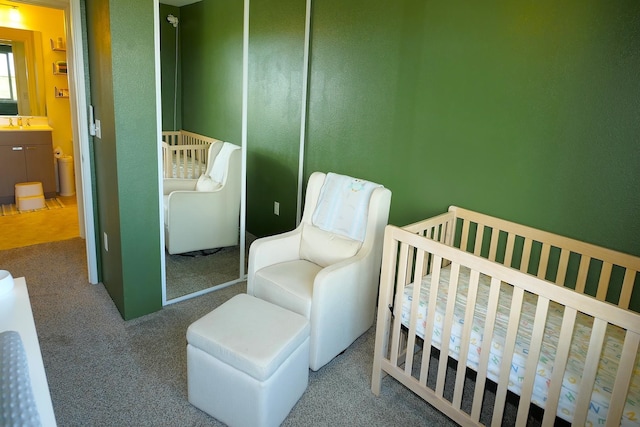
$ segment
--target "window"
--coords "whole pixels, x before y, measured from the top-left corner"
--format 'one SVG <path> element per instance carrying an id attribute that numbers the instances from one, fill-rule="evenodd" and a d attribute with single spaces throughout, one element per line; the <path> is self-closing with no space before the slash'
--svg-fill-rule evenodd
<path id="1" fill-rule="evenodd" d="M 13 54 L 10 46 L 2 45 L 4 46 L 0 46 L 0 101 L 17 101 L 17 95 L 15 73 Z"/>

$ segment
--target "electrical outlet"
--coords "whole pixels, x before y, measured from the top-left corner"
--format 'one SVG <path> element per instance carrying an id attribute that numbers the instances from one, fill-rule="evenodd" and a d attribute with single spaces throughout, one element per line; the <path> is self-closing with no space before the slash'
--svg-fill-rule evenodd
<path id="1" fill-rule="evenodd" d="M 106 232 L 103 232 L 103 239 L 105 251 L 109 252 L 108 251 L 108 237 Z"/>
<path id="2" fill-rule="evenodd" d="M 278 216 L 279 216 L 280 206 L 279 202 L 275 201 L 274 202 L 274 214 Z"/>

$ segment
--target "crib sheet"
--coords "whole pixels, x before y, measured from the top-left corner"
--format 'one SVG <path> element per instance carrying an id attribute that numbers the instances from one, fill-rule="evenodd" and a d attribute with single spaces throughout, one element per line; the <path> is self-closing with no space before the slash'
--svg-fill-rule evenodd
<path id="1" fill-rule="evenodd" d="M 624 338 L 624 330 L 609 324 L 588 413 L 588 421 L 594 425 L 603 425 L 607 415 L 611 386 L 615 378 L 615 370 Z M 577 318 L 567 366 L 564 377 L 557 415 L 568 421 L 572 421 L 590 336 L 592 319 L 580 313 Z M 552 371 L 555 353 L 564 310 L 562 305 L 551 302 L 548 312 L 544 338 L 535 378 L 532 403 L 544 408 Z M 516 345 L 511 365 L 508 389 L 519 396 L 525 373 L 525 356 L 528 352 L 536 306 L 537 296 L 525 292 Z M 513 287 L 502 283 L 498 310 L 491 345 L 488 370 L 488 378 L 497 383 L 506 336 L 507 324 Z M 490 282 L 488 276 L 480 275 L 475 313 L 472 326 L 467 363 L 468 367 L 477 371 L 481 349 Z M 462 329 L 470 271 L 467 267 L 461 266 L 448 355 L 457 360 L 460 352 Z M 626 426 L 638 426 L 640 422 L 640 358 L 637 359 L 621 425 Z M 441 269 L 432 344 L 440 350 L 450 273 L 450 266 Z M 416 330 L 417 335 L 424 339 L 427 315 L 428 294 L 432 277 L 428 274 L 422 280 Z M 401 323 L 408 328 L 409 324 L 413 287 L 413 282 L 405 287 Z"/>

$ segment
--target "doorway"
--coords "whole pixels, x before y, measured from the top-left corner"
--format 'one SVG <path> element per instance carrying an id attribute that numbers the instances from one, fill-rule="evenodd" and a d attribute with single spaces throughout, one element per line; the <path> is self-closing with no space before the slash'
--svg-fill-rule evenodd
<path id="1" fill-rule="evenodd" d="M 52 149 L 63 144 L 67 153 L 73 156 L 75 196 L 62 197 L 67 206 L 77 221 L 77 235 L 85 240 L 89 281 L 93 284 L 98 283 L 94 232 L 89 155 L 89 141 L 86 128 L 87 116 L 84 65 L 82 43 L 82 24 L 80 0 L 37 0 L 39 1 L 9 2 L 4 4 L 19 12 L 12 22 L 8 17 L 4 24 L 18 28 L 26 28 L 48 34 L 43 39 L 43 49 L 48 49 L 50 40 L 50 50 L 46 51 L 46 63 L 42 64 L 43 73 L 48 83 L 45 87 L 46 91 L 47 108 L 46 115 L 52 127 L 65 128 L 58 141 L 54 140 Z M 34 14 L 39 12 L 44 13 L 55 11 L 62 22 L 55 22 L 56 29 L 52 30 L 52 23 L 46 20 L 39 20 Z M 60 66 L 64 64 L 68 73 L 63 75 L 60 67 L 56 70 L 55 63 Z M 66 115 L 60 114 L 66 107 Z M 60 234 L 63 240 L 68 234 Z"/>

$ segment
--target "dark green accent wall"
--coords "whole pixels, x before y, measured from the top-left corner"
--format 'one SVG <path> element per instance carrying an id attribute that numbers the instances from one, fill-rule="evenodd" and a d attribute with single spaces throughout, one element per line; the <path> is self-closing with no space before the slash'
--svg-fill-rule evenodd
<path id="1" fill-rule="evenodd" d="M 206 0 L 181 7 L 180 30 L 182 59 L 181 63 L 182 77 L 182 125 L 183 129 L 241 145 L 242 107 L 242 62 L 243 2 L 236 0 Z"/>
<path id="2" fill-rule="evenodd" d="M 101 264 L 101 279 L 123 317 L 130 319 L 161 309 L 160 228 L 159 213 L 155 71 L 153 25 L 153 0 L 132 3 L 126 0 L 95 0 L 87 3 L 88 52 L 92 102 L 95 108 L 95 117 L 101 121 L 102 137 L 93 140 L 97 207 L 97 223 Z M 104 232 L 108 234 L 108 252 L 105 248 Z"/>
<path id="3" fill-rule="evenodd" d="M 302 92 L 305 18 L 305 2 L 297 0 L 276 1 L 251 0 L 250 23 L 248 120 L 248 139 L 250 148 L 247 154 L 247 210 L 251 212 L 261 212 L 263 215 L 248 215 L 247 230 L 256 235 L 266 235 L 293 229 L 296 224 L 296 213 Z M 280 202 L 280 216 L 273 215 L 274 201 Z"/>
<path id="4" fill-rule="evenodd" d="M 304 172 L 307 176 L 314 170 L 333 170 L 381 182 L 393 191 L 391 223 L 404 224 L 444 211 L 448 205 L 455 204 L 639 255 L 640 192 L 634 190 L 640 181 L 640 150 L 638 145 L 640 105 L 640 3 L 631 0 L 609 3 L 590 1 L 515 3 L 508 1 L 455 4 L 440 2 L 402 1 L 391 4 L 382 1 L 314 2 L 308 138 Z"/>
<path id="5" fill-rule="evenodd" d="M 634 0 L 610 2 L 587 0 L 520 2 L 498 0 L 487 3 L 471 2 L 329 0 L 313 3 L 307 137 L 304 165 L 305 178 L 315 170 L 339 172 L 379 182 L 393 190 L 390 222 L 400 226 L 445 211 L 451 203 L 640 256 L 640 193 L 637 189 L 640 178 L 640 78 L 640 3 Z M 300 90 L 304 33 L 304 0 L 255 0 L 251 2 L 249 112 L 247 159 L 247 230 L 261 237 L 291 228 L 296 208 L 292 195 L 296 189 Z M 225 77 L 230 85 L 240 84 L 239 76 L 214 73 L 215 68 L 228 66 L 218 45 L 223 40 L 239 40 L 234 48 L 241 52 L 239 27 L 224 29 L 229 20 L 220 15 L 219 20 L 192 31 L 183 48 L 194 43 L 191 59 L 182 63 L 182 71 L 202 66 L 184 92 L 184 123 L 190 120 L 195 131 L 210 130 L 218 137 L 224 126 L 219 120 L 219 100 L 229 94 L 215 79 Z M 181 9 L 182 19 L 191 7 L 204 15 L 219 3 L 205 0 Z M 273 216 L 273 200 L 281 201 L 281 217 Z M 241 96 L 227 113 L 237 117 Z"/>
<path id="6" fill-rule="evenodd" d="M 180 130 L 182 126 L 182 110 L 181 106 L 182 102 L 181 83 L 180 56 L 180 33 L 181 27 L 180 22 L 176 28 L 166 20 L 170 14 L 180 19 L 180 8 L 159 3 L 160 49 L 162 117 L 162 130 Z"/>

